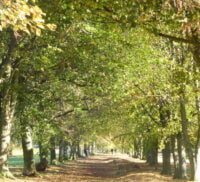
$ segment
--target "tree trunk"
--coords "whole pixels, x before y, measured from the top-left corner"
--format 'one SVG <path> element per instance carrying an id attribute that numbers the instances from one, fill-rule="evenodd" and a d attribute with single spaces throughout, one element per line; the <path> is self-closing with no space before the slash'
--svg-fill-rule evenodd
<path id="1" fill-rule="evenodd" d="M 48 151 L 46 147 L 44 147 L 40 142 L 40 162 L 46 164 L 48 163 L 48 158 L 47 160 L 48 156 Z"/>
<path id="2" fill-rule="evenodd" d="M 186 150 L 190 163 L 191 176 L 191 180 L 194 180 L 195 170 L 195 162 L 192 148 L 193 148 L 191 143 L 190 140 L 188 133 L 188 124 L 186 112 L 185 103 L 185 99 L 184 95 L 182 96 L 180 96 L 180 109 L 181 117 L 182 131 L 183 135 L 184 143 Z"/>
<path id="3" fill-rule="evenodd" d="M 171 156 L 171 152 L 170 141 L 165 141 L 165 147 L 162 151 L 162 156 L 163 160 L 162 165 L 162 170 L 161 174 L 163 174 L 170 175 L 171 173 L 171 160 L 170 162 Z M 167 99 L 165 99 L 161 98 L 159 106 L 160 122 L 161 123 L 163 128 L 166 128 L 170 120 L 170 115 L 171 113 L 168 107 L 169 107 L 168 105 L 169 103 Z"/>
<path id="4" fill-rule="evenodd" d="M 11 172 L 10 174 L 8 166 L 7 164 L 9 148 L 11 131 L 12 123 L 14 112 L 14 103 L 12 103 L 12 97 L 8 95 L 6 95 L 1 99 L 3 99 L 1 108 L 0 121 L 0 174 L 6 177 L 12 177 Z"/>
<path id="5" fill-rule="evenodd" d="M 143 160 L 145 160 L 145 157 L 144 153 L 145 153 L 144 149 L 143 140 L 141 146 L 140 152 L 141 151 L 140 159 Z"/>
<path id="6" fill-rule="evenodd" d="M 187 179 L 187 166 L 186 159 L 187 161 L 185 146 L 183 144 L 183 138 L 181 133 L 180 132 L 177 136 L 178 146 L 178 153 L 179 167 L 178 178 L 183 179 Z"/>
<path id="7" fill-rule="evenodd" d="M 137 139 L 135 137 L 134 142 L 134 158 L 138 158 L 139 156 L 139 147 Z"/>
<path id="8" fill-rule="evenodd" d="M 185 148 L 183 144 L 183 139 L 181 133 L 178 133 L 176 137 L 176 141 L 174 147 L 174 152 L 173 152 L 175 168 L 174 176 L 172 176 L 176 179 L 187 179 L 187 172 L 186 159 L 186 155 Z M 175 138 L 174 139 L 175 141 Z"/>
<path id="9" fill-rule="evenodd" d="M 199 140 L 197 148 L 196 162 L 196 166 L 195 177 L 195 181 L 200 181 L 200 140 Z"/>
<path id="10" fill-rule="evenodd" d="M 143 157 L 143 143 L 142 138 L 140 138 L 139 142 L 138 145 L 139 143 L 138 149 L 139 147 L 138 152 L 138 153 L 139 157 L 138 155 L 139 159 L 142 159 Z"/>
<path id="11" fill-rule="evenodd" d="M 71 152 L 70 156 L 72 160 L 75 160 L 76 158 L 76 145 L 73 143 L 71 146 Z"/>
<path id="12" fill-rule="evenodd" d="M 64 158 L 64 140 L 61 139 L 59 143 L 59 162 L 63 162 Z"/>
<path id="13" fill-rule="evenodd" d="M 69 143 L 65 141 L 64 150 L 64 160 L 68 160 L 69 157 L 68 157 Z"/>
<path id="14" fill-rule="evenodd" d="M 50 146 L 51 144 L 50 149 L 50 163 L 54 165 L 56 160 L 56 152 L 55 145 L 56 145 L 55 141 L 55 137 L 51 137 L 50 142 Z"/>
<path id="15" fill-rule="evenodd" d="M 87 144 L 84 144 L 84 156 L 87 157 L 89 156 L 88 151 Z"/>
<path id="16" fill-rule="evenodd" d="M 143 142 L 143 160 L 147 160 L 147 146 L 146 139 L 144 139 Z"/>
<path id="17" fill-rule="evenodd" d="M 94 155 L 95 153 L 95 142 L 93 142 L 91 146 L 91 154 Z"/>
<path id="18" fill-rule="evenodd" d="M 196 161 L 195 179 L 196 181 L 200 181 L 200 98 L 198 94 L 199 93 L 196 93 L 195 100 L 196 104 L 197 116 L 198 124 L 198 128 L 197 141 L 195 153 Z M 199 88 L 199 80 L 195 80 L 195 89 L 198 90 Z M 195 67 L 195 75 L 196 77 L 199 73 L 199 68 Z"/>
<path id="19" fill-rule="evenodd" d="M 81 148 L 79 142 L 77 144 L 77 155 L 78 157 L 82 157 L 81 152 Z"/>
<path id="20" fill-rule="evenodd" d="M 196 166 L 195 175 L 195 179 L 196 181 L 200 181 L 200 99 L 197 95 L 196 100 L 196 107 L 198 115 L 197 114 L 198 120 L 198 132 L 196 150 Z"/>
<path id="21" fill-rule="evenodd" d="M 15 109 L 16 101 L 16 94 L 14 90 L 11 87 L 12 84 L 16 84 L 18 81 L 18 71 L 12 71 L 12 69 L 11 65 L 7 65 L 7 68 L 5 74 L 6 74 L 5 79 L 7 79 L 2 85 L 0 96 L 0 144 L 0 175 L 7 177 L 13 177 L 9 170 L 7 163 L 8 157 L 9 148 L 11 131 Z"/>
<path id="22" fill-rule="evenodd" d="M 148 139 L 147 143 L 148 143 L 146 150 L 146 155 L 147 163 L 151 165 L 156 166 L 158 163 L 158 143 L 157 139 L 153 138 L 149 139 Z"/>
<path id="23" fill-rule="evenodd" d="M 175 179 L 179 178 L 179 168 L 178 153 L 178 149 L 177 138 L 174 136 L 173 135 L 171 140 L 172 142 L 172 150 L 174 165 L 174 173 L 173 178 Z"/>
<path id="24" fill-rule="evenodd" d="M 40 141 L 39 146 L 40 158 L 40 162 L 36 164 L 36 170 L 39 171 L 45 171 L 48 165 L 48 158 L 47 160 L 48 156 L 48 150 L 45 146 L 44 147 Z"/>
<path id="25" fill-rule="evenodd" d="M 23 152 L 24 164 L 23 175 L 28 176 L 35 176 L 36 172 L 35 167 L 34 155 L 33 146 L 32 140 L 31 131 L 29 127 L 25 126 L 22 131 L 22 144 Z"/>
<path id="26" fill-rule="evenodd" d="M 165 143 L 165 147 L 162 151 L 163 162 L 162 163 L 162 170 L 161 174 L 171 175 L 171 160 L 170 162 L 171 157 L 170 142 L 168 141 L 166 142 Z"/>

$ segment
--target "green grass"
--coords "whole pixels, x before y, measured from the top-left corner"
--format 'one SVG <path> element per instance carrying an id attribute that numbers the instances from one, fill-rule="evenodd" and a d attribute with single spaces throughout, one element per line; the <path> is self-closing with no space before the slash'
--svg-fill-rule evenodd
<path id="1" fill-rule="evenodd" d="M 8 161 L 8 165 L 11 166 L 23 166 L 24 162 L 23 160 L 23 156 L 21 155 L 19 156 L 13 156 L 9 157 Z M 35 156 L 34 154 L 35 162 L 39 162 L 39 156 L 37 153 Z"/>

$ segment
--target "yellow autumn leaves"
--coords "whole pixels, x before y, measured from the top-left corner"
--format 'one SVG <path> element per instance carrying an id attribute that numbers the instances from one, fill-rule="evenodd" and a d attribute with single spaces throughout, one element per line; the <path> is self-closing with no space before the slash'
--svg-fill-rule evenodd
<path id="1" fill-rule="evenodd" d="M 0 5 L 0 31 L 1 31 L 6 28 L 10 28 L 14 30 L 12 31 L 19 32 L 25 32 L 28 34 L 36 34 L 38 37 L 41 33 L 41 30 L 44 29 L 49 28 L 47 29 L 54 30 L 56 26 L 49 24 L 45 24 L 44 18 L 45 14 L 38 6 L 27 4 L 29 3 L 23 0 L 14 0 L 16 1 L 8 0 L 1 0 Z"/>

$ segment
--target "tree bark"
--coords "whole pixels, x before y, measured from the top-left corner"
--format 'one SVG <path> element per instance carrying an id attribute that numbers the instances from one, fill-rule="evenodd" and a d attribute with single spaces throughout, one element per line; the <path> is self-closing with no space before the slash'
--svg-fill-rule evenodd
<path id="1" fill-rule="evenodd" d="M 171 160 L 170 162 L 171 156 L 171 150 L 170 141 L 165 141 L 165 147 L 162 151 L 163 162 L 162 163 L 162 170 L 161 174 L 171 175 L 169 174 L 171 174 Z M 165 99 L 161 98 L 159 106 L 160 122 L 163 128 L 167 127 L 168 124 L 170 120 L 170 114 L 171 114 L 169 109 L 165 107 L 168 107 L 167 103 L 168 104 L 169 104 L 167 99 Z"/>
<path id="2" fill-rule="evenodd" d="M 71 148 L 70 158 L 73 160 L 77 159 L 76 158 L 76 144 L 74 143 L 72 143 Z"/>
<path id="3" fill-rule="evenodd" d="M 82 157 L 80 144 L 78 141 L 77 146 L 77 155 L 78 157 Z"/>
<path id="4" fill-rule="evenodd" d="M 59 143 L 59 162 L 63 162 L 64 158 L 64 146 L 65 148 L 64 144 L 64 140 L 62 138 Z"/>
<path id="5" fill-rule="evenodd" d="M 87 157 L 89 156 L 87 144 L 84 144 L 84 156 Z"/>
<path id="6" fill-rule="evenodd" d="M 200 97 L 196 96 L 196 108 L 197 112 L 198 126 L 198 131 L 197 138 L 198 136 L 197 141 L 195 154 L 196 158 L 196 166 L 195 175 L 195 179 L 196 181 L 200 181 Z"/>
<path id="7" fill-rule="evenodd" d="M 36 172 L 35 167 L 34 155 L 33 146 L 32 140 L 31 131 L 29 127 L 25 126 L 21 132 L 22 132 L 22 144 L 23 152 L 24 164 L 23 175 L 28 176 L 35 176 Z"/>
<path id="8" fill-rule="evenodd" d="M 195 151 L 195 163 L 196 161 L 195 175 L 194 179 L 197 181 L 200 181 L 200 103 L 199 88 L 200 84 L 199 86 L 200 79 L 199 81 L 200 65 L 200 45 L 196 45 L 193 50 L 194 68 L 194 78 L 195 76 L 194 85 L 196 91 L 195 94 L 196 109 L 197 111 L 198 128 L 197 141 Z M 197 36 L 195 34 L 193 38 L 194 40 L 198 40 Z"/>
<path id="9" fill-rule="evenodd" d="M 95 153 L 95 142 L 93 142 L 91 146 L 91 154 L 94 155 Z"/>
<path id="10" fill-rule="evenodd" d="M 11 172 L 10 174 L 8 166 L 7 164 L 9 148 L 10 140 L 11 130 L 15 108 L 15 102 L 13 99 L 12 95 L 9 90 L 2 98 L 0 118 L 0 174 L 6 177 L 12 177 Z"/>
<path id="11" fill-rule="evenodd" d="M 187 119 L 185 103 L 185 99 L 184 95 L 182 96 L 180 96 L 180 107 L 181 119 L 182 131 L 184 143 L 186 150 L 190 163 L 191 176 L 191 180 L 194 180 L 195 170 L 195 162 L 192 147 L 193 149 L 188 133 L 188 123 Z"/>
<path id="12" fill-rule="evenodd" d="M 55 164 L 56 156 L 56 151 L 55 147 L 56 143 L 55 141 L 55 137 L 51 137 L 50 142 L 50 146 L 51 144 L 50 149 L 50 162 L 51 164 Z"/>
<path id="13" fill-rule="evenodd" d="M 138 158 L 139 156 L 139 147 L 137 139 L 135 137 L 134 142 L 134 158 Z"/>
<path id="14" fill-rule="evenodd" d="M 174 173 L 173 178 L 176 179 L 180 177 L 178 177 L 179 175 L 179 169 L 178 154 L 178 149 L 177 138 L 174 136 L 173 135 L 171 140 L 172 144 L 172 150 L 174 165 Z"/>
<path id="15" fill-rule="evenodd" d="M 174 179 L 187 179 L 187 172 L 186 155 L 185 148 L 183 144 L 183 140 L 182 135 L 181 133 L 178 133 L 175 139 L 175 136 L 174 138 L 175 142 L 174 147 L 174 153 L 173 151 L 175 170 L 174 175 Z"/>
<path id="16" fill-rule="evenodd" d="M 178 178 L 183 179 L 187 179 L 187 166 L 186 159 L 187 161 L 185 146 L 183 144 L 183 137 L 181 133 L 180 132 L 177 136 L 178 146 L 178 155 L 179 165 L 179 169 Z"/>
<path id="17" fill-rule="evenodd" d="M 143 149 L 144 151 L 143 146 L 143 144 L 141 142 L 140 149 L 139 159 L 143 160 L 144 158 L 143 153 L 144 155 Z"/>
<path id="18" fill-rule="evenodd" d="M 145 141 L 148 143 L 146 147 L 147 147 L 146 150 L 146 159 L 148 164 L 155 166 L 158 164 L 158 142 L 156 138 L 150 138 L 152 139 L 148 139 L 148 141 Z"/>
<path id="19" fill-rule="evenodd" d="M 64 160 L 68 160 L 69 158 L 68 152 L 69 150 L 69 142 L 65 141 L 64 150 Z"/>
<path id="20" fill-rule="evenodd" d="M 163 162 L 162 163 L 162 170 L 161 174 L 171 175 L 171 152 L 170 145 L 170 141 L 166 141 L 168 142 L 165 142 L 165 147 L 162 151 Z"/>
<path id="21" fill-rule="evenodd" d="M 7 164 L 9 148 L 10 141 L 11 129 L 13 123 L 13 119 L 15 110 L 16 102 L 16 92 L 12 87 L 13 84 L 17 84 L 18 82 L 18 71 L 17 66 L 14 70 L 11 63 L 13 54 L 17 45 L 17 40 L 12 30 L 10 36 L 11 34 L 10 42 L 8 46 L 8 51 L 6 57 L 2 61 L 1 65 L 0 66 L 0 80 L 1 84 L 0 93 L 0 175 L 13 178 L 12 174 L 9 171 L 8 165 Z"/>
<path id="22" fill-rule="evenodd" d="M 200 181 L 200 139 L 198 142 L 197 148 L 196 163 L 195 180 L 196 181 Z"/>
<path id="23" fill-rule="evenodd" d="M 47 160 L 48 156 L 48 150 L 45 146 L 44 147 L 40 141 L 39 146 L 40 160 L 40 162 L 36 164 L 36 170 L 39 171 L 45 171 L 48 165 L 48 158 Z"/>

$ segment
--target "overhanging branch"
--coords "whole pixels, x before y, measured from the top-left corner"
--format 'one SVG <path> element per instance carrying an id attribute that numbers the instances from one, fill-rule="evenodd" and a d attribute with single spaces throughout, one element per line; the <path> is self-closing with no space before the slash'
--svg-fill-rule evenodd
<path id="1" fill-rule="evenodd" d="M 170 35 L 159 32 L 154 34 L 162 37 L 167 38 L 173 41 L 178 42 L 191 44 L 200 46 L 200 42 L 197 40 L 186 39 L 179 37 L 177 37 Z"/>
<path id="2" fill-rule="evenodd" d="M 54 118 L 54 119 L 57 118 L 65 116 L 70 113 L 74 112 L 74 109 L 72 109 L 67 111 L 66 111 L 60 114 L 57 114 Z"/>

